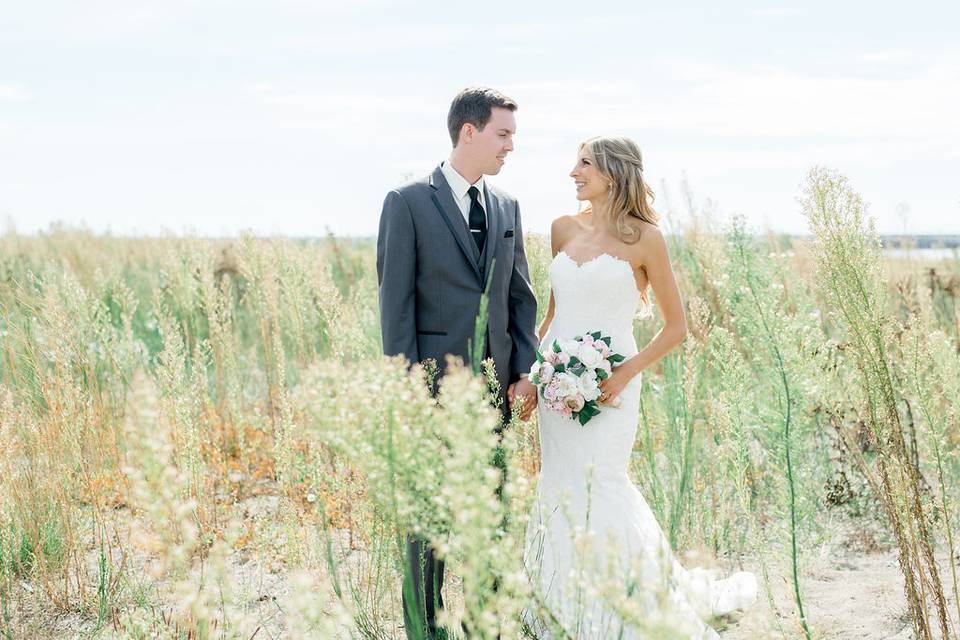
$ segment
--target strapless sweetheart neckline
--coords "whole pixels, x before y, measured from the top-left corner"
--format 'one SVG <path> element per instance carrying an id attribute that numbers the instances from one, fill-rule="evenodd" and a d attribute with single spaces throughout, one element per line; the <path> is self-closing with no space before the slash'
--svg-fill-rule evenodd
<path id="1" fill-rule="evenodd" d="M 624 265 L 629 271 L 632 277 L 634 270 L 632 264 L 625 260 L 607 252 L 603 252 L 581 263 L 578 262 L 564 250 L 560 250 L 553 259 L 555 260 L 562 255 L 577 269 L 582 269 L 593 263 L 595 263 L 605 257 L 617 263 Z M 634 285 L 637 295 L 641 295 L 638 287 L 634 277 Z"/>
<path id="2" fill-rule="evenodd" d="M 628 261 L 613 255 L 607 252 L 603 252 L 583 262 L 578 262 L 564 250 L 560 250 L 557 254 L 557 258 L 562 254 L 564 256 L 577 267 L 581 268 L 604 257 L 607 257 L 616 261 L 624 264 L 633 270 L 632 266 Z"/>

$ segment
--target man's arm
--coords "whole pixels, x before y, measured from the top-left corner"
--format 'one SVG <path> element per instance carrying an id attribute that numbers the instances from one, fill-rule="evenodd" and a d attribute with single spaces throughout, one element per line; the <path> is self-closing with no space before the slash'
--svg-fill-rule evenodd
<path id="1" fill-rule="evenodd" d="M 417 340 L 415 302 L 416 237 L 411 211 L 403 196 L 397 190 L 388 192 L 383 205 L 377 241 L 377 267 L 383 351 L 387 355 L 404 355 L 412 365 L 419 362 Z"/>
<path id="2" fill-rule="evenodd" d="M 513 348 L 511 356 L 509 381 L 513 382 L 528 373 L 533 362 L 538 345 L 535 330 L 537 304 L 530 281 L 529 270 L 524 247 L 519 207 L 517 203 L 515 217 L 515 254 L 509 289 L 509 319 L 508 330 L 512 338 Z"/>

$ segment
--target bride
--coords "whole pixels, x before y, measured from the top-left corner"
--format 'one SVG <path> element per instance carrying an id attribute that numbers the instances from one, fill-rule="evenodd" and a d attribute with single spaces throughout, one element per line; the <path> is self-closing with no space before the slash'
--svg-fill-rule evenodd
<path id="1" fill-rule="evenodd" d="M 612 337 L 611 349 L 626 358 L 601 385 L 600 414 L 584 425 L 539 403 L 541 469 L 534 512 L 527 533 L 525 563 L 534 587 L 537 612 L 528 614 L 527 621 L 539 638 L 718 638 L 704 620 L 744 607 L 756 600 L 757 584 L 754 575 L 742 571 L 722 580 L 701 569 L 687 570 L 679 564 L 650 508 L 627 475 L 638 422 L 642 371 L 680 344 L 686 335 L 686 321 L 665 241 L 650 203 L 652 193 L 644 181 L 640 148 L 630 139 L 598 137 L 582 143 L 571 175 L 576 185 L 577 199 L 591 203 L 582 213 L 557 219 L 551 229 L 553 260 L 550 266 L 551 293 L 548 310 L 538 332 L 542 345 L 596 331 Z M 664 325 L 658 334 L 639 352 L 633 336 L 633 321 L 639 309 L 648 309 L 647 288 L 652 288 Z"/>

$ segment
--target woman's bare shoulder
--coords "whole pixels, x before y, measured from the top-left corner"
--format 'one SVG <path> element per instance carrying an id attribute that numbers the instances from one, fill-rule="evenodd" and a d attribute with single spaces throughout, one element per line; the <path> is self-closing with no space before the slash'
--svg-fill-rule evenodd
<path id="1" fill-rule="evenodd" d="M 666 255 L 666 241 L 661 228 L 654 224 L 644 221 L 638 221 L 635 227 L 640 233 L 639 239 L 632 247 L 635 256 L 643 262 L 659 259 Z"/>
<path id="2" fill-rule="evenodd" d="M 648 242 L 663 242 L 663 234 L 661 228 L 655 224 L 641 220 L 636 223 L 638 231 L 640 232 L 640 238 L 641 242 L 645 240 Z"/>
<path id="3" fill-rule="evenodd" d="M 568 215 L 562 215 L 554 219 L 551 225 L 551 231 L 558 231 L 562 232 L 579 228 L 582 224 L 579 214 L 572 214 Z"/>
<path id="4" fill-rule="evenodd" d="M 553 247 L 557 250 L 561 247 L 566 244 L 582 225 L 579 215 L 574 214 L 572 215 L 563 215 L 554 219 L 551 225 L 551 237 Z"/>

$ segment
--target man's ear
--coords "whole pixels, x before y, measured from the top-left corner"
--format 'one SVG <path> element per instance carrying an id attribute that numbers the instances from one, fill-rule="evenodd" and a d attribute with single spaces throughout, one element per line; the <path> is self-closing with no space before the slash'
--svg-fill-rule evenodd
<path id="1" fill-rule="evenodd" d="M 473 124 L 468 122 L 464 124 L 461 128 L 459 138 L 459 143 L 464 144 L 468 144 L 472 142 L 472 138 L 476 130 Z"/>

